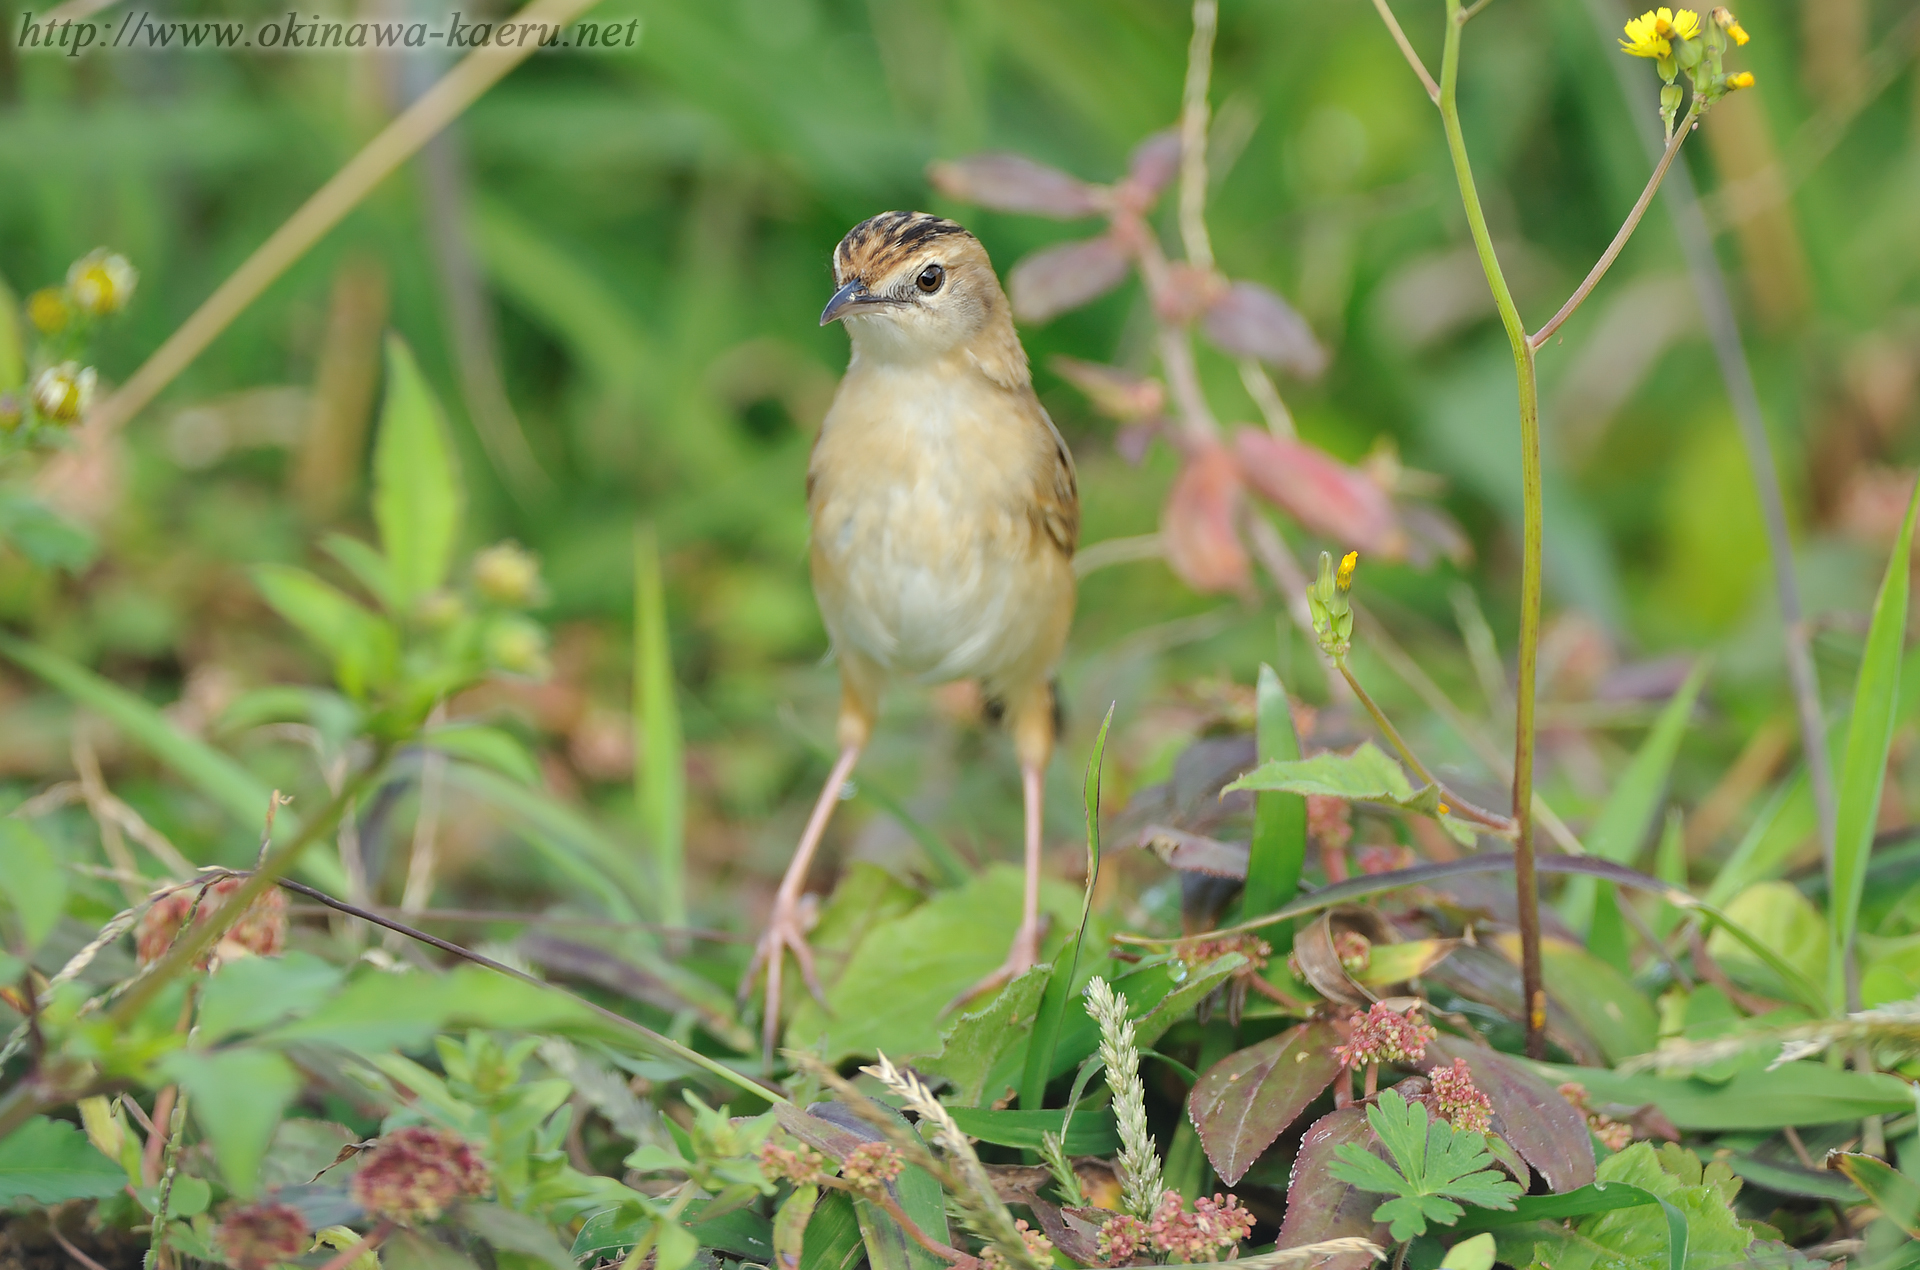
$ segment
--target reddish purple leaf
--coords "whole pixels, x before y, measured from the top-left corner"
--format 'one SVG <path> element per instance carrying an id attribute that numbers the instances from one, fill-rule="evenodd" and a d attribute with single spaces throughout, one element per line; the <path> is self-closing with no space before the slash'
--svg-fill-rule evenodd
<path id="1" fill-rule="evenodd" d="M 1388 493 L 1362 470 L 1348 466 L 1310 444 L 1244 426 L 1236 432 L 1235 447 L 1244 478 L 1254 490 L 1284 510 L 1308 530 L 1364 555 L 1395 559 L 1405 554 L 1405 538 Z"/>
<path id="2" fill-rule="evenodd" d="M 1330 1023 L 1318 1021 L 1304 1024 L 1225 1057 L 1199 1077 L 1188 1099 L 1188 1113 L 1209 1159 L 1225 1185 L 1238 1183 L 1257 1159 L 1332 1082 L 1341 1069 L 1332 1052 L 1338 1039 Z"/>
<path id="3" fill-rule="evenodd" d="M 1111 366 L 1056 354 L 1049 363 L 1052 369 L 1085 394 L 1096 408 L 1113 419 L 1123 422 L 1131 422 L 1158 416 L 1165 408 L 1166 390 L 1159 380 Z"/>
<path id="4" fill-rule="evenodd" d="M 1370 1215 L 1387 1197 L 1359 1190 L 1331 1176 L 1329 1167 L 1339 1146 L 1352 1142 L 1382 1154 L 1360 1105 L 1333 1111 L 1313 1124 L 1306 1133 L 1292 1171 L 1285 1216 L 1278 1232 L 1276 1251 L 1337 1238 L 1362 1237 L 1382 1246 L 1391 1246 L 1385 1223 L 1375 1223 Z M 1320 1270 L 1365 1270 L 1373 1261 L 1366 1253 L 1349 1253 L 1316 1263 Z"/>
<path id="5" fill-rule="evenodd" d="M 1015 316 L 1023 321 L 1040 322 L 1093 300 L 1117 287 L 1128 275 L 1130 262 L 1123 249 L 1110 234 L 1044 248 L 1020 260 L 1009 273 L 1008 284 Z"/>
<path id="6" fill-rule="evenodd" d="M 1166 558 L 1176 574 L 1191 587 L 1200 592 L 1245 592 L 1250 584 L 1250 565 L 1236 528 L 1242 488 L 1236 463 L 1223 446 L 1209 444 L 1192 456 L 1176 479 L 1162 514 L 1162 533 Z"/>
<path id="7" fill-rule="evenodd" d="M 1143 210 L 1150 205 L 1173 179 L 1179 168 L 1181 148 L 1179 132 L 1175 129 L 1169 129 L 1151 135 L 1139 144 L 1132 153 L 1124 188 L 1130 204 Z"/>
<path id="8" fill-rule="evenodd" d="M 1202 328 L 1209 339 L 1231 355 L 1257 358 L 1303 378 L 1315 378 L 1326 368 L 1327 356 L 1303 318 L 1278 295 L 1257 283 L 1235 282 L 1213 301 L 1202 318 Z"/>
<path id="9" fill-rule="evenodd" d="M 937 162 L 929 166 L 928 176 L 934 187 L 948 196 L 994 210 L 1031 214 L 1066 220 L 1082 218 L 1104 210 L 1104 191 L 1067 173 L 1013 153 L 987 153 L 952 161 Z"/>
<path id="10" fill-rule="evenodd" d="M 1544 1177 L 1555 1192 L 1571 1191 L 1595 1181 L 1595 1166 L 1591 1137 L 1584 1116 L 1557 1092 L 1557 1087 L 1525 1066 L 1524 1062 L 1464 1039 L 1443 1035 L 1428 1045 L 1423 1066 L 1428 1069 L 1461 1058 L 1467 1062 L 1476 1085 L 1490 1098 L 1494 1113 L 1493 1131 L 1508 1141 Z"/>

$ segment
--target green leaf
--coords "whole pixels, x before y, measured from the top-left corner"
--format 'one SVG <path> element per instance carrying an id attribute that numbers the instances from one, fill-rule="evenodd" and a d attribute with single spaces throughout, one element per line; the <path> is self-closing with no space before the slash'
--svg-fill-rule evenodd
<path id="1" fill-rule="evenodd" d="M 388 380 L 373 460 L 373 512 L 392 577 L 393 596 L 409 609 L 425 596 L 441 588 L 447 580 L 461 516 L 460 495 L 440 409 L 411 352 L 397 336 L 388 337 Z"/>
<path id="2" fill-rule="evenodd" d="M 817 1185 L 803 1185 L 795 1188 L 777 1209 L 772 1228 L 773 1266 L 780 1270 L 790 1270 L 804 1264 L 805 1235 L 820 1198 L 820 1191 Z M 580 1251 L 577 1241 L 575 1247 L 576 1257 Z M 857 1216 L 853 1225 L 857 1234 Z"/>
<path id="3" fill-rule="evenodd" d="M 68 885 L 59 859 L 30 823 L 12 817 L 0 818 L 0 896 L 10 903 L 24 952 L 37 949 L 51 933 L 63 915 Z"/>
<path id="4" fill-rule="evenodd" d="M 1520 1186 L 1495 1168 L 1484 1134 L 1460 1131 L 1444 1120 L 1430 1120 L 1425 1105 L 1407 1102 L 1396 1090 L 1388 1089 L 1367 1110 L 1367 1122 L 1392 1158 L 1392 1167 L 1356 1143 L 1343 1144 L 1329 1167 L 1334 1177 L 1360 1189 L 1392 1195 L 1373 1214 L 1375 1220 L 1389 1222 L 1393 1238 L 1404 1241 L 1426 1233 L 1428 1222 L 1452 1226 L 1464 1212 L 1455 1200 L 1482 1208 L 1507 1209 L 1521 1192 Z"/>
<path id="5" fill-rule="evenodd" d="M 974 1012 L 962 1014 L 943 1036 L 939 1053 L 929 1058 L 916 1060 L 914 1066 L 925 1075 L 946 1077 L 950 1085 L 942 1099 L 962 1105 L 979 1105 L 985 1098 L 988 1080 L 1007 1055 L 1027 1041 L 1052 974 L 1051 965 L 1036 966 L 1014 980 Z"/>
<path id="6" fill-rule="evenodd" d="M 1722 905 L 1754 882 L 1782 875 L 1796 851 L 1819 835 L 1807 772 L 1803 766 L 1775 788 L 1745 833 L 1708 884 L 1704 897 L 1709 904 Z"/>
<path id="7" fill-rule="evenodd" d="M 1280 791 L 1303 795 L 1321 795 L 1394 806 L 1434 818 L 1456 840 L 1470 847 L 1477 837 L 1474 830 L 1442 812 L 1441 790 L 1433 785 L 1415 787 L 1400 766 L 1370 741 L 1365 741 L 1349 754 L 1325 752 L 1303 760 L 1270 760 L 1223 788 L 1223 793 L 1242 789 L 1259 792 Z"/>
<path id="8" fill-rule="evenodd" d="M 118 1193 L 128 1182 L 124 1170 L 92 1146 L 79 1129 L 69 1123 L 35 1115 L 0 1143 L 0 1206 L 24 1199 L 48 1205 L 74 1199 L 99 1198 Z"/>
<path id="9" fill-rule="evenodd" d="M 1719 1084 L 1696 1077 L 1665 1077 L 1649 1074 L 1623 1075 L 1613 1070 L 1544 1064 L 1530 1064 L 1552 1082 L 1574 1081 L 1584 1086 L 1595 1100 L 1629 1106 L 1653 1103 L 1678 1129 L 1704 1131 L 1776 1130 L 1786 1126 L 1805 1126 L 1861 1119 L 1870 1115 L 1898 1115 L 1913 1109 L 1913 1091 L 1904 1081 L 1889 1075 L 1828 1067 L 1821 1062 L 1789 1062 L 1775 1069 L 1745 1068 Z"/>
<path id="10" fill-rule="evenodd" d="M 309 1013 L 327 999 L 345 979 L 344 972 L 312 954 L 297 950 L 275 957 L 245 957 L 222 963 L 203 987 L 197 1018 L 198 1042 L 211 1046 L 239 1033 L 259 1031 L 286 1018 Z"/>
<path id="11" fill-rule="evenodd" d="M 18 297 L 4 279 L 0 277 L 0 392 L 14 391 L 24 386 L 27 362 L 20 321 L 22 306 Z"/>
<path id="12" fill-rule="evenodd" d="M 1852 1152 L 1838 1152 L 1828 1158 L 1827 1165 L 1842 1173 L 1865 1193 L 1886 1218 L 1911 1237 L 1920 1239 L 1920 1184 L 1876 1157 Z"/>
<path id="13" fill-rule="evenodd" d="M 161 711 L 133 694 L 44 647 L 0 633 L 0 653 L 77 702 L 106 717 L 130 739 L 219 806 L 249 832 L 258 835 L 273 791 L 227 755 L 179 731 Z M 305 875 L 318 886 L 338 893 L 347 886 L 336 860 L 310 851 L 300 862 Z M 283 840 L 298 833 L 300 820 L 291 808 L 281 808 L 276 821 L 276 835 Z"/>
<path id="14" fill-rule="evenodd" d="M 475 724 L 455 724 L 430 729 L 420 737 L 421 745 L 505 775 L 530 786 L 539 786 L 542 778 L 537 762 L 516 737 L 501 729 Z"/>
<path id="15" fill-rule="evenodd" d="M 1794 968 L 1805 979 L 1815 984 L 1826 982 L 1831 937 L 1825 917 L 1799 889 L 1786 881 L 1762 881 L 1740 892 L 1725 907 L 1726 918 Z M 1794 989 L 1725 925 L 1713 931 L 1707 942 L 1708 952 L 1735 980 L 1771 997 L 1791 997 Z"/>
<path id="16" fill-rule="evenodd" d="M 208 1210 L 211 1202 L 211 1186 L 206 1180 L 183 1173 L 177 1175 L 167 1197 L 167 1210 L 169 1221 L 194 1217 Z M 157 1215 L 163 1183 L 137 1187 L 133 1193 L 134 1197 L 148 1213 Z"/>
<path id="17" fill-rule="evenodd" d="M 290 565 L 264 564 L 253 568 L 252 576 L 266 603 L 329 656 L 342 691 L 357 700 L 390 685 L 398 670 L 399 638 L 390 624 L 315 575 Z"/>
<path id="18" fill-rule="evenodd" d="M 1702 658 L 1664 708 L 1624 772 L 1619 777 L 1592 828 L 1583 837 L 1588 854 L 1620 864 L 1634 865 L 1647 841 L 1659 809 L 1677 752 L 1708 670 L 1708 662 Z M 1559 908 L 1576 932 L 1584 934 L 1594 929 L 1601 886 L 1592 879 L 1576 877 L 1569 882 Z M 1604 899 L 1616 903 L 1610 886 Z M 1628 969 L 1615 961 L 1616 969 Z"/>
<path id="19" fill-rule="evenodd" d="M 1911 543 L 1920 502 L 1920 486 L 1915 486 L 1875 603 L 1855 690 L 1837 791 L 1833 854 L 1829 877 L 1829 918 L 1831 941 L 1827 984 L 1830 1009 L 1837 1014 L 1848 1009 L 1845 967 L 1854 939 L 1868 861 L 1878 817 L 1888 755 L 1897 718 L 1902 654 L 1908 615 Z"/>
<path id="20" fill-rule="evenodd" d="M 662 923 L 685 926 L 684 871 L 686 779 L 682 734 L 674 680 L 658 542 L 652 527 L 638 527 L 635 536 L 635 644 L 636 796 L 653 863 L 655 910 Z"/>
<path id="21" fill-rule="evenodd" d="M 214 1153 L 230 1191 L 249 1199 L 258 1191 L 260 1164 L 283 1112 L 300 1090 L 302 1081 L 290 1062 L 279 1054 L 264 1049 L 244 1048 L 213 1051 L 177 1051 L 165 1058 L 162 1067 L 191 1096 L 193 1116 L 213 1144 Z"/>
<path id="22" fill-rule="evenodd" d="M 1653 1049 L 1659 1041 L 1658 1015 L 1649 999 L 1619 970 L 1574 944 L 1550 937 L 1542 940 L 1543 973 L 1549 992 L 1598 1043 L 1608 1062 L 1616 1062 Z M 1519 953 L 1516 940 L 1509 951 Z M 1501 940 L 1503 949 L 1508 949 L 1508 940 Z"/>
<path id="23" fill-rule="evenodd" d="M 0 489 L 0 538 L 38 567 L 78 573 L 92 562 L 98 551 L 98 540 L 91 530 L 66 518 L 23 488 Z"/>
<path id="24" fill-rule="evenodd" d="M 508 813 L 513 826 L 587 892 L 598 897 L 613 917 L 636 921 L 643 911 L 653 911 L 647 880 L 636 866 L 632 850 L 612 839 L 593 821 L 539 787 L 506 778 L 491 769 L 457 761 L 447 766 L 447 785 L 486 801 L 495 811 Z"/>
<path id="25" fill-rule="evenodd" d="M 973 1107 L 950 1107 L 949 1111 L 958 1126 L 968 1135 L 997 1145 L 1038 1149 L 1043 1132 L 1061 1133 L 1067 1114 L 1065 1109 L 1045 1110 L 997 1110 Z M 1062 1145 L 1069 1155 L 1108 1155 L 1119 1149 L 1118 1131 L 1111 1108 L 1090 1109 L 1082 1108 L 1074 1113 Z"/>
<path id="26" fill-rule="evenodd" d="M 1026 1055 L 1019 1098 L 1021 1108 L 1032 1110 L 1041 1108 L 1073 988 L 1090 913 L 1101 857 L 1099 831 L 1101 777 L 1106 742 L 1115 707 L 1111 705 L 1096 736 L 1083 785 L 1083 803 L 1086 820 L 1087 859 L 1080 920 L 1067 947 L 1053 960 Z"/>
<path id="27" fill-rule="evenodd" d="M 848 1196 L 839 1192 L 830 1192 L 812 1209 L 811 1220 L 805 1221 L 803 1250 L 799 1263 L 799 1270 L 852 1270 L 858 1263 L 864 1246 L 856 1212 Z M 776 1221 L 776 1256 L 780 1253 L 779 1225 Z"/>
<path id="28" fill-rule="evenodd" d="M 388 561 L 376 548 L 358 539 L 339 533 L 329 533 L 322 539 L 321 546 L 352 575 L 382 607 L 393 613 L 403 612 L 405 607 L 396 594 L 392 570 Z"/>
<path id="29" fill-rule="evenodd" d="M 1243 892 L 1242 911 L 1250 915 L 1268 912 L 1294 898 L 1306 852 L 1306 813 L 1303 795 L 1272 790 L 1257 794 L 1246 882 Z M 1259 762 L 1298 761 L 1299 747 L 1286 692 L 1272 668 L 1264 664 L 1259 669 L 1256 693 L 1256 743 Z"/>
<path id="30" fill-rule="evenodd" d="M 1427 1195 L 1398 1196 L 1381 1204 L 1373 1214 L 1375 1220 L 1388 1223 L 1393 1239 L 1404 1242 L 1427 1233 L 1429 1222 L 1451 1226 L 1460 1218 L 1464 1210 L 1458 1205 L 1442 1197 Z"/>
<path id="31" fill-rule="evenodd" d="M 870 1270 L 945 1270 L 949 1263 L 935 1257 L 913 1240 L 888 1212 L 868 1199 L 857 1199 L 854 1207 L 869 1256 Z M 950 1242 L 945 1193 L 937 1180 L 918 1166 L 906 1165 L 889 1187 L 901 1210 L 923 1233 L 940 1243 Z M 897 1127 L 908 1128 L 906 1119 L 895 1111 L 892 1115 Z"/>
<path id="32" fill-rule="evenodd" d="M 560 1243 L 548 1225 L 529 1215 L 486 1202 L 466 1202 L 458 1210 L 458 1218 L 461 1225 L 481 1236 L 496 1249 L 517 1253 L 543 1263 L 555 1270 L 579 1270 L 567 1248 Z"/>
<path id="33" fill-rule="evenodd" d="M 1492 1270 L 1496 1254 L 1495 1242 L 1491 1234 L 1483 1233 L 1457 1243 L 1450 1248 L 1440 1264 L 1439 1270 Z"/>

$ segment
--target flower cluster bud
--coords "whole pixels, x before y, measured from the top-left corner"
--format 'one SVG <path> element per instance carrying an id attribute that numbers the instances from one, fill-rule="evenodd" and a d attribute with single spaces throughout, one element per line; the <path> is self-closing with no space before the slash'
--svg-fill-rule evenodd
<path id="1" fill-rule="evenodd" d="M 1695 114 L 1702 112 L 1727 93 L 1752 86 L 1755 81 L 1751 72 L 1727 73 L 1722 59 L 1730 44 L 1744 47 L 1750 36 L 1727 7 L 1715 7 L 1704 24 L 1695 10 L 1660 7 L 1627 21 L 1619 48 L 1628 55 L 1654 60 L 1663 84 L 1660 96 L 1660 113 L 1668 139 L 1672 139 L 1685 94 L 1677 79 L 1683 70 L 1692 84 Z"/>
<path id="2" fill-rule="evenodd" d="M 903 1162 L 892 1146 L 882 1142 L 864 1143 L 848 1153 L 841 1164 L 840 1177 L 853 1190 L 870 1195 L 882 1193 L 888 1184 L 898 1177 L 903 1167 Z"/>
<path id="3" fill-rule="evenodd" d="M 163 957 L 183 931 L 191 914 L 196 925 L 207 923 L 244 885 L 243 878 L 228 876 L 203 887 L 188 886 L 171 891 L 154 901 L 142 916 L 135 933 L 138 961 L 143 967 Z M 225 962 L 247 954 L 273 956 L 283 950 L 287 931 L 286 899 L 278 888 L 268 888 L 249 907 L 245 914 L 225 931 L 217 945 L 200 963 L 203 968 L 216 956 Z"/>
<path id="4" fill-rule="evenodd" d="M 787 1181 L 797 1186 L 817 1185 L 830 1176 L 826 1158 L 821 1152 L 803 1143 L 787 1148 L 769 1139 L 762 1146 L 760 1152 L 760 1166 L 768 1177 Z"/>
<path id="5" fill-rule="evenodd" d="M 490 1168 L 473 1144 L 451 1131 L 428 1126 L 407 1126 L 386 1135 L 367 1153 L 350 1186 L 354 1200 L 375 1217 L 403 1224 L 434 1220 L 462 1198 L 484 1195 L 491 1186 Z"/>
<path id="6" fill-rule="evenodd" d="M 546 632 L 541 626 L 527 618 L 516 615 L 500 615 L 488 623 L 482 635 L 483 653 L 489 666 L 504 672 L 536 679 L 545 678 L 552 669 L 548 658 Z"/>
<path id="7" fill-rule="evenodd" d="M 1336 572 L 1331 553 L 1321 553 L 1318 577 L 1306 593 L 1315 632 L 1321 647 L 1337 663 L 1342 662 L 1350 648 L 1354 621 L 1349 596 L 1359 553 L 1353 550 L 1343 557 Z"/>
<path id="8" fill-rule="evenodd" d="M 1146 1228 L 1149 1245 L 1177 1262 L 1188 1263 L 1218 1260 L 1222 1253 L 1231 1251 L 1253 1231 L 1254 1217 L 1232 1196 L 1219 1194 L 1194 1200 L 1191 1212 L 1186 1210 L 1177 1192 L 1167 1191 Z"/>
<path id="9" fill-rule="evenodd" d="M 1116 1266 L 1128 1263 L 1148 1248 L 1147 1223 L 1129 1213 L 1107 1219 L 1098 1233 L 1098 1250 L 1106 1265 Z"/>
<path id="10" fill-rule="evenodd" d="M 1437 1030 L 1419 1018 L 1417 1005 L 1403 1015 L 1382 1002 L 1375 1002 L 1365 1015 L 1355 1017 L 1351 1022 L 1348 1041 L 1335 1047 L 1335 1057 L 1349 1070 L 1380 1063 L 1411 1064 L 1424 1058 L 1427 1045 L 1437 1037 Z"/>
<path id="11" fill-rule="evenodd" d="M 1491 1127 L 1492 1106 L 1490 1098 L 1475 1085 L 1468 1063 L 1463 1058 L 1455 1058 L 1449 1067 L 1435 1067 L 1429 1074 L 1433 1107 L 1457 1129 L 1470 1132 L 1487 1133 Z"/>
<path id="12" fill-rule="evenodd" d="M 1025 1220 L 1015 1220 L 1015 1228 L 1029 1253 L 1043 1265 L 1051 1264 L 1054 1246 L 1051 1240 L 1041 1231 L 1031 1228 Z M 998 1248 L 988 1245 L 981 1253 L 980 1262 L 988 1270 L 1011 1270 L 1010 1262 Z"/>
<path id="13" fill-rule="evenodd" d="M 238 1270 L 265 1270 L 298 1257 L 307 1249 L 310 1227 L 303 1213 L 291 1205 L 272 1200 L 244 1205 L 229 1205 L 222 1212 L 213 1237 L 214 1247 L 224 1261 Z"/>
<path id="14" fill-rule="evenodd" d="M 475 588 L 483 599 L 495 604 L 511 608 L 532 608 L 544 599 L 538 560 L 516 542 L 506 541 L 487 548 L 477 554 L 472 565 L 472 576 Z"/>

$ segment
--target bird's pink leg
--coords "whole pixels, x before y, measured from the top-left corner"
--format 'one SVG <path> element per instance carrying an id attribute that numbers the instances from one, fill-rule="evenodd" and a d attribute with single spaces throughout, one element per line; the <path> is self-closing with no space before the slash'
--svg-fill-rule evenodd
<path id="1" fill-rule="evenodd" d="M 824 1006 L 825 998 L 800 918 L 801 891 L 824 832 L 861 751 L 859 746 L 847 746 L 840 754 L 820 794 L 797 849 L 777 893 L 772 913 L 739 988 L 742 1000 L 750 990 L 755 975 L 764 964 L 766 975 L 763 1022 L 763 1059 L 770 1065 L 778 1031 L 785 952 L 792 950 L 810 992 Z"/>
<path id="2" fill-rule="evenodd" d="M 1042 851 L 1043 770 L 1035 766 L 1022 764 L 1022 779 L 1025 816 L 1025 872 L 1022 917 L 1006 959 L 1000 967 L 970 987 L 947 1005 L 947 1011 L 1000 988 L 1037 964 L 1041 935 L 1038 906 Z"/>

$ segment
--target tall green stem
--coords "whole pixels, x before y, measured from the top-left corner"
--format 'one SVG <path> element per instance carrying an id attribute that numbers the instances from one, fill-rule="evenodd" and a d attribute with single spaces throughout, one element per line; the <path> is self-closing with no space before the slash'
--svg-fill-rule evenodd
<path id="1" fill-rule="evenodd" d="M 1521 434 L 1523 489 L 1522 575 L 1512 816 L 1515 826 L 1515 868 L 1526 1015 L 1526 1049 L 1531 1058 L 1545 1057 L 1545 1003 L 1540 954 L 1539 900 L 1532 830 L 1532 797 L 1535 738 L 1535 683 L 1542 593 L 1541 570 L 1543 503 L 1539 429 L 1539 396 L 1534 350 L 1499 262 L 1477 193 L 1458 112 L 1457 91 L 1461 36 L 1466 18 L 1460 0 L 1446 0 L 1447 24 L 1437 102 L 1471 234 L 1511 347 L 1516 368 Z"/>

